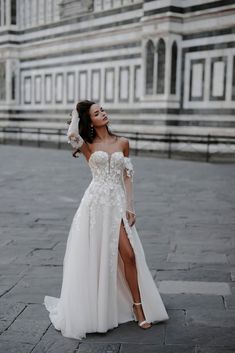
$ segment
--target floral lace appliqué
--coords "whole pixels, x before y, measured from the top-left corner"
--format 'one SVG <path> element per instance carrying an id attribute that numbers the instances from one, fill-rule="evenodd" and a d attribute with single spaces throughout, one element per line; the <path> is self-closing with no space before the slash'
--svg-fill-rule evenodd
<path id="1" fill-rule="evenodd" d="M 131 160 L 130 157 L 124 157 L 124 165 L 126 170 L 127 176 L 131 178 L 132 182 L 133 181 L 134 171 L 133 165 Z"/>

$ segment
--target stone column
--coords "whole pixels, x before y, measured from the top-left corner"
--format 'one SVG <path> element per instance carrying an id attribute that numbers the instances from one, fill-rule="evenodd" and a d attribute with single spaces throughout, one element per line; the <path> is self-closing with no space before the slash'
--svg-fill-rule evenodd
<path id="1" fill-rule="evenodd" d="M 166 47 L 165 56 L 165 91 L 166 99 L 168 99 L 170 94 L 170 89 L 171 71 L 171 46 L 170 39 L 171 38 L 167 37 L 165 39 L 164 37 Z"/>

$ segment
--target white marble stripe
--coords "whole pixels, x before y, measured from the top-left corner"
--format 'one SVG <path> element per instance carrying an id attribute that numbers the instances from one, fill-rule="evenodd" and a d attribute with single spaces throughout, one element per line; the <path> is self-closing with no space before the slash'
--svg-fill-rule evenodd
<path id="1" fill-rule="evenodd" d="M 214 0 L 205 0 L 207 1 L 203 0 L 188 0 L 186 1 L 181 1 L 181 7 L 188 7 L 196 5 L 204 5 L 206 3 L 213 3 L 216 1 Z"/>
<path id="2" fill-rule="evenodd" d="M 24 75 L 35 74 L 42 74 L 62 72 L 73 71 L 79 71 L 87 69 L 89 70 L 93 69 L 106 68 L 110 68 L 128 65 L 139 64 L 140 66 L 141 62 L 141 58 L 137 58 L 139 59 L 127 59 L 119 60 L 111 62 L 103 62 L 93 63 L 89 64 L 89 67 L 86 63 L 82 64 L 79 64 L 79 70 L 77 64 L 69 65 L 69 62 L 67 66 L 59 67 L 48 67 L 37 69 L 37 64 L 36 66 L 23 71 Z M 151 104 L 156 102 L 157 96 L 153 97 L 152 101 L 146 102 Z M 144 105 L 142 106 L 145 106 L 145 102 Z M 159 96 L 158 99 L 159 101 Z"/>
<path id="3" fill-rule="evenodd" d="M 182 4 L 183 2 L 180 0 L 174 0 L 174 2 L 171 0 L 160 0 L 156 1 L 153 1 L 145 3 L 144 4 L 144 11 L 148 11 L 152 10 L 159 9 L 170 6 L 183 7 Z"/>
<path id="4" fill-rule="evenodd" d="M 196 109 L 200 109 L 219 108 L 217 109 L 226 108 L 231 108 L 235 107 L 235 102 L 233 101 L 222 101 L 218 100 L 212 101 L 208 99 L 205 97 L 203 101 L 192 101 L 184 100 L 184 109 L 191 109 L 191 108 Z M 210 81 L 205 80 L 207 87 L 208 85 L 209 87 Z M 208 94 L 209 91 L 206 86 L 205 90 Z M 206 72 L 209 73 L 209 71 Z"/>
<path id="5" fill-rule="evenodd" d="M 36 68 L 41 65 L 45 65 L 44 66 L 52 64 L 56 65 L 62 63 L 66 63 L 69 65 L 70 62 L 83 61 L 87 61 L 91 59 L 109 59 L 110 57 L 114 57 L 127 54 L 125 49 L 121 51 L 119 48 L 119 53 L 115 52 L 114 53 L 110 52 L 105 52 L 97 54 L 94 57 L 94 53 L 87 54 L 74 56 L 69 56 L 49 59 L 29 61 L 21 63 L 21 68 Z M 131 58 L 126 57 L 125 61 L 121 60 L 118 62 L 127 62 L 130 60 L 135 60 L 139 62 L 141 61 L 136 58 L 131 59 Z M 133 52 L 129 53 L 129 55 L 139 54 L 139 50 L 134 49 Z M 112 62 L 106 62 L 106 65 L 116 65 Z M 85 64 L 79 64 L 79 66 L 86 66 L 87 68 L 87 64 L 83 63 Z M 101 64 L 103 63 L 98 63 Z M 90 68 L 90 63 L 89 66 Z"/>
<path id="6" fill-rule="evenodd" d="M 64 44 L 71 50 L 72 47 L 73 49 L 77 48 L 79 49 L 92 47 L 93 48 L 102 46 L 107 47 L 112 46 L 113 44 L 117 45 L 124 44 L 122 45 L 129 44 L 135 42 L 140 41 L 140 35 L 139 28 L 135 28 L 131 27 L 132 28 L 121 29 L 123 30 L 118 29 L 111 33 L 110 32 L 104 33 L 101 31 L 94 35 L 94 33 L 80 34 L 66 35 L 60 38 L 54 38 L 47 40 L 42 39 L 43 48 L 42 49 L 46 48 L 47 53 L 54 52 L 56 45 L 62 46 L 63 50 L 65 49 Z M 40 49 L 37 43 L 26 43 L 21 45 L 26 53 L 34 48 Z M 5 39 L 10 38 L 11 40 L 15 40 L 15 36 L 7 37 L 4 36 Z M 105 45 L 103 44 L 105 39 Z"/>
<path id="7" fill-rule="evenodd" d="M 184 34 L 192 33 L 196 32 L 195 29 L 203 29 L 203 31 L 211 31 L 211 30 L 225 27 L 226 28 L 233 27 L 234 25 L 234 12 L 235 6 L 233 5 L 234 6 L 221 7 L 218 14 L 213 13 L 215 10 L 218 11 L 218 9 L 212 9 L 210 12 L 208 9 L 206 16 L 203 16 L 200 11 L 196 16 L 191 14 L 187 16 L 189 18 L 184 17 L 183 27 L 182 29 Z M 227 13 L 227 14 L 222 16 L 221 14 L 223 10 L 229 11 Z"/>
<path id="8" fill-rule="evenodd" d="M 232 13 L 235 8 L 235 5 L 225 6 L 224 7 L 208 9 L 205 14 L 205 11 L 197 11 L 196 13 L 180 14 L 178 13 L 173 15 L 181 19 L 184 27 L 178 26 L 182 34 L 186 34 L 195 32 L 195 28 L 203 28 L 204 31 L 209 30 L 221 28 L 225 26 L 226 28 L 230 26 L 234 26 L 234 14 Z M 168 16 L 168 13 L 161 13 L 142 17 L 142 21 L 148 21 L 146 22 L 154 21 L 158 21 L 160 22 L 163 17 L 165 21 L 166 16 Z M 227 14 L 221 17 L 221 13 L 228 11 L 231 11 Z"/>
<path id="9" fill-rule="evenodd" d="M 135 19 L 142 16 L 142 9 L 140 10 L 135 10 L 121 13 L 114 15 L 106 16 L 99 18 L 95 18 L 90 20 L 82 21 L 78 23 L 72 24 L 62 25 L 58 27 L 54 27 L 46 29 L 43 29 L 35 32 L 31 32 L 23 34 L 20 36 L 21 40 L 36 39 L 39 37 L 51 35 L 55 35 L 61 33 L 65 33 L 65 35 L 67 31 L 71 31 L 73 30 L 90 28 L 91 32 L 92 31 L 92 27 L 94 27 L 107 24 L 110 24 L 121 21 L 120 22 L 131 19 Z"/>
<path id="10" fill-rule="evenodd" d="M 72 53 L 69 55 L 65 55 L 64 59 L 69 58 L 72 60 L 87 60 L 97 58 L 101 58 L 114 56 L 118 55 L 127 55 L 132 54 L 141 53 L 141 46 L 127 47 L 114 49 L 111 45 L 107 49 L 102 51 L 100 48 L 97 49 L 92 45 L 88 47 L 94 49 L 94 52 L 86 52 L 76 54 Z M 66 53 L 71 53 L 71 46 L 66 44 L 61 44 L 59 52 L 58 54 L 58 48 L 55 44 L 52 50 L 47 50 L 47 46 L 34 51 L 33 49 L 29 50 L 25 50 L 20 54 L 20 59 L 27 58 L 29 63 L 31 57 L 33 58 L 38 57 L 40 62 L 41 61 L 45 62 L 45 58 L 40 60 L 40 56 L 49 55 L 53 55 L 55 56 L 59 54 Z M 78 50 L 83 49 L 83 43 L 78 43 Z M 47 58 L 46 60 L 53 60 L 55 63 L 55 57 L 51 58 L 53 59 Z M 77 48 L 72 46 L 73 50 Z M 129 43 L 123 43 L 124 45 Z M 57 58 L 60 59 L 61 57 Z M 84 50 L 85 51 L 85 47 Z"/>
<path id="11" fill-rule="evenodd" d="M 233 42 L 234 40 L 234 34 L 230 34 L 226 35 L 222 35 L 209 37 L 194 39 L 183 40 L 182 43 L 182 48 L 184 48 L 202 45 L 211 45 L 220 43 Z"/>
<path id="12" fill-rule="evenodd" d="M 192 294 L 215 295 L 232 295 L 231 290 L 229 284 L 224 282 L 211 282 L 189 281 L 180 281 L 168 280 L 164 280 L 162 281 L 157 281 L 159 289 L 160 292 L 164 294 Z"/>
<path id="13" fill-rule="evenodd" d="M 116 45 L 121 44 L 127 44 L 135 42 L 140 41 L 139 32 L 139 28 L 134 28 L 136 29 L 130 28 L 123 29 L 121 30 L 119 29 L 114 32 L 110 33 L 111 32 L 104 33 L 100 31 L 94 35 L 94 33 L 80 34 L 75 34 L 67 36 L 67 34 L 60 38 L 51 38 L 50 40 L 42 39 L 43 48 L 42 49 L 46 48 L 48 53 L 55 51 L 55 45 L 63 46 L 63 51 L 65 44 L 71 51 L 71 48 L 82 48 L 97 47 L 103 46 L 107 47 L 111 46 L 115 43 Z M 37 43 L 24 43 L 20 46 L 24 48 L 26 53 L 34 48 L 40 49 Z M 4 40 L 8 39 L 15 40 L 15 36 L 9 36 L 5 35 Z M 105 40 L 105 46 L 104 44 L 104 38 Z"/>
<path id="14" fill-rule="evenodd" d="M 189 0 L 185 1 L 179 0 L 157 0 L 159 1 L 154 1 L 148 2 L 144 4 L 144 10 L 147 11 L 155 9 L 159 9 L 170 6 L 174 6 L 178 7 L 185 8 L 192 6 L 199 5 L 204 5 L 208 3 L 213 3 L 216 1 L 214 0 Z"/>

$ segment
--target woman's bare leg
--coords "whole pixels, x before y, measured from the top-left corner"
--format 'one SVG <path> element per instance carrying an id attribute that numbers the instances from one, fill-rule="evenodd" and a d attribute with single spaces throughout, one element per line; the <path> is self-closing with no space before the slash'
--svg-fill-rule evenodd
<path id="1" fill-rule="evenodd" d="M 126 279 L 131 291 L 133 299 L 133 301 L 137 303 L 141 302 L 140 292 L 139 289 L 137 275 L 137 271 L 135 259 L 135 255 L 126 233 L 126 231 L 124 227 L 123 220 L 122 220 L 120 229 L 119 242 L 119 251 L 122 259 L 124 263 L 124 270 Z M 145 318 L 143 310 L 141 305 L 137 306 L 135 306 L 138 317 L 137 317 L 139 321 L 141 321 L 145 320 Z M 147 323 L 143 325 L 143 327 L 147 327 L 151 324 Z"/>

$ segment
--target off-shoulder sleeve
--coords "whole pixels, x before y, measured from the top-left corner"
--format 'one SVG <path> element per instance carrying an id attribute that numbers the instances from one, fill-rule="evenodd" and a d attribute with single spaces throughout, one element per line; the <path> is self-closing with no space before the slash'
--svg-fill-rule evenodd
<path id="1" fill-rule="evenodd" d="M 124 157 L 124 182 L 126 198 L 126 210 L 134 214 L 135 214 L 134 204 L 133 189 L 133 180 L 134 170 L 132 162 L 130 158 L 131 157 Z"/>
<path id="2" fill-rule="evenodd" d="M 132 179 L 130 180 L 133 181 L 134 171 L 133 165 L 130 157 L 126 157 L 125 155 L 124 160 L 124 164 L 127 176 Z"/>

